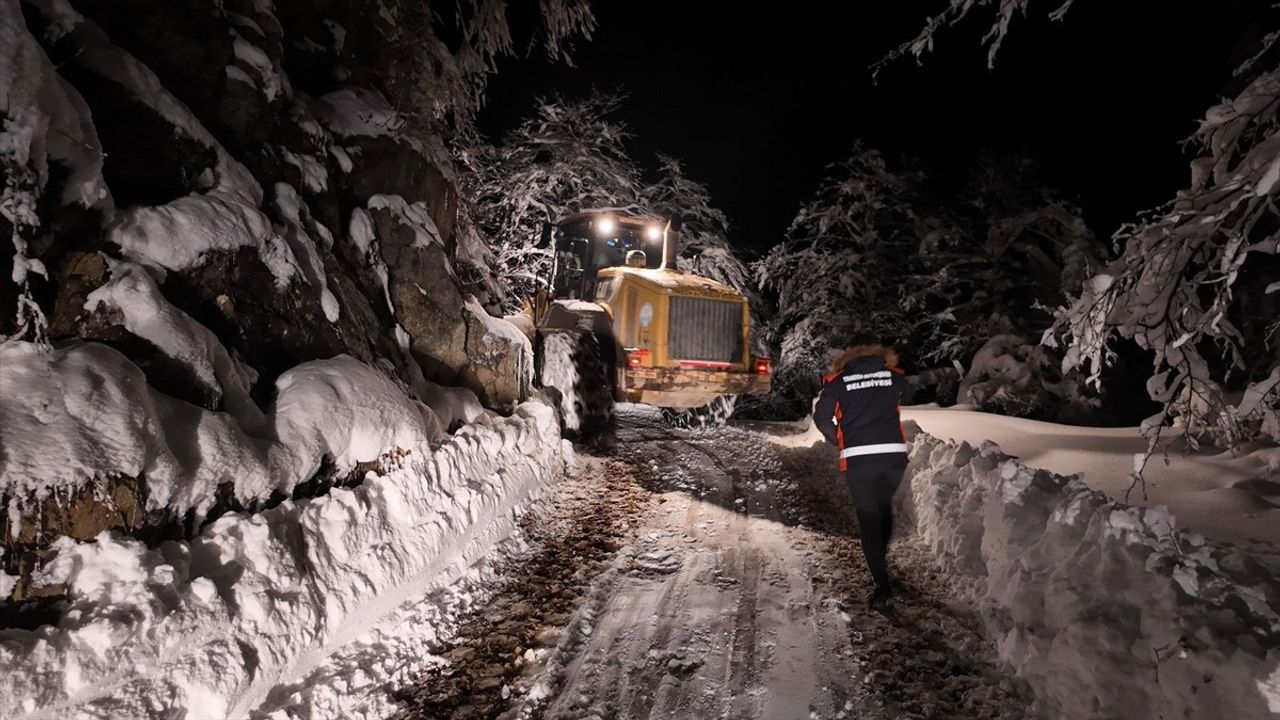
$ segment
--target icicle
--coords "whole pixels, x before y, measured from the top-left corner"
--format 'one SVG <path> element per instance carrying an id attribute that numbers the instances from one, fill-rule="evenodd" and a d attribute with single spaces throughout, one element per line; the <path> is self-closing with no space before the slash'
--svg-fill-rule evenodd
<path id="1" fill-rule="evenodd" d="M 47 271 L 41 260 L 26 256 L 27 242 L 20 234 L 16 223 L 11 237 L 14 248 L 12 279 L 21 289 L 17 301 L 15 312 L 15 332 L 8 336 L 0 336 L 3 341 L 28 339 L 46 350 L 51 349 L 47 337 L 48 322 L 42 310 L 31 294 L 29 276 L 32 272 L 48 279 Z"/>

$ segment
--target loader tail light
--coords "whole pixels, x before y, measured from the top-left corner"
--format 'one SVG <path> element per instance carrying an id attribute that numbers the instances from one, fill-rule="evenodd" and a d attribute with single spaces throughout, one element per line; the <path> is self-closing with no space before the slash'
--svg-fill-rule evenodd
<path id="1" fill-rule="evenodd" d="M 762 375 L 769 375 L 771 372 L 771 361 L 769 358 L 761 357 L 755 357 L 753 360 L 753 367 L 755 374 Z"/>
<path id="2" fill-rule="evenodd" d="M 650 351 L 645 348 L 635 348 L 626 350 L 627 360 L 628 367 L 640 367 L 646 358 L 650 355 Z"/>

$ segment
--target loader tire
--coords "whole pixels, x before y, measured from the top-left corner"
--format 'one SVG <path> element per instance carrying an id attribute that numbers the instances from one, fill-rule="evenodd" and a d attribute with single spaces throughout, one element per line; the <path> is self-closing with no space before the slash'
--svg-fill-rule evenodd
<path id="1" fill-rule="evenodd" d="M 557 408 L 565 435 L 571 438 L 583 440 L 599 435 L 612 425 L 614 408 L 613 389 L 614 370 L 605 362 L 598 337 L 593 332 L 577 330 L 549 330 L 542 333 L 538 347 L 537 367 L 540 385 L 559 403 Z"/>
<path id="2" fill-rule="evenodd" d="M 716 428 L 725 425 L 732 414 L 737 400 L 737 395 L 721 395 L 705 405 L 700 407 L 684 409 L 662 408 L 662 416 L 665 424 L 669 427 L 692 430 L 698 430 Z"/>

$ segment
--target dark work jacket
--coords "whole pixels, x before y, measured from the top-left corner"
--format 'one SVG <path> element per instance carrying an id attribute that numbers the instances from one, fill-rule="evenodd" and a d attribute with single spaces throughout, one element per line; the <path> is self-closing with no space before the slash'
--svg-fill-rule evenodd
<path id="1" fill-rule="evenodd" d="M 901 424 L 898 408 L 900 403 L 909 400 L 912 388 L 899 368 L 888 368 L 880 356 L 870 356 L 851 359 L 840 372 L 827 376 L 814 411 L 814 422 L 825 438 L 841 450 L 840 469 L 845 470 L 851 457 L 871 461 L 904 460 L 907 450 L 905 434 Z"/>

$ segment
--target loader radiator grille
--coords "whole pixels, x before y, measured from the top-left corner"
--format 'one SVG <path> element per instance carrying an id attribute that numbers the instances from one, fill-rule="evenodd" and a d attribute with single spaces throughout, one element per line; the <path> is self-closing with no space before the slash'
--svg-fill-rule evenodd
<path id="1" fill-rule="evenodd" d="M 716 361 L 721 362 L 740 362 L 742 357 L 742 305 L 738 302 L 693 297 L 673 296 L 670 301 L 669 343 L 671 357 L 676 360 Z"/>

